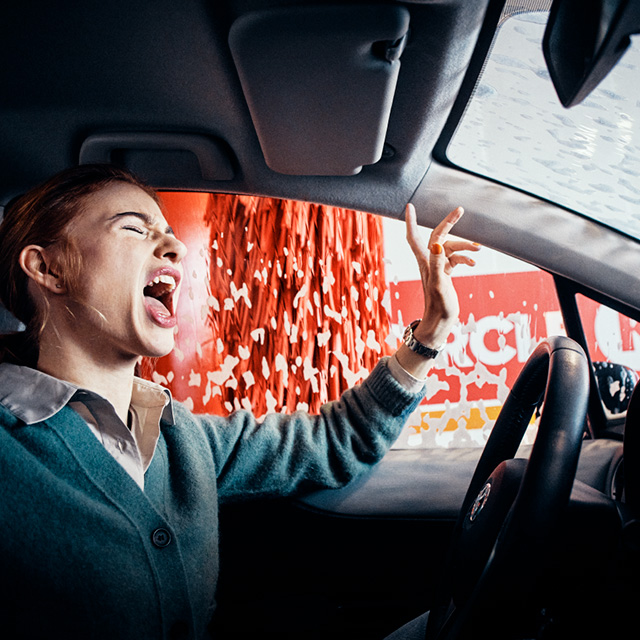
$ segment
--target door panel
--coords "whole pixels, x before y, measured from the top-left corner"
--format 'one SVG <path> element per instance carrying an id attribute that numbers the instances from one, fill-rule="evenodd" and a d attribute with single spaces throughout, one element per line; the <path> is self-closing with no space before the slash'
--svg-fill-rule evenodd
<path id="1" fill-rule="evenodd" d="M 274 501 L 225 506 L 221 512 L 221 572 L 216 637 L 233 639 L 256 638 L 347 638 L 378 639 L 430 607 L 444 569 L 449 541 L 459 507 L 481 451 L 477 448 L 456 449 L 392 450 L 372 472 L 342 490 L 317 492 L 296 501 Z M 577 478 L 607 494 L 620 454 L 620 442 L 605 440 L 584 442 Z M 528 455 L 528 447 L 522 447 L 522 456 Z"/>

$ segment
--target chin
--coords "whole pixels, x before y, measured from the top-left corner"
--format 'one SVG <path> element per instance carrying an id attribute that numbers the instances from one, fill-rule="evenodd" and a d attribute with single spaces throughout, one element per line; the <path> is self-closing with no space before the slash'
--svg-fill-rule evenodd
<path id="1" fill-rule="evenodd" d="M 173 340 L 171 340 L 170 344 L 159 344 L 149 345 L 146 351 L 143 355 L 146 357 L 157 358 L 165 356 L 169 354 L 173 350 L 175 345 Z"/>
<path id="2" fill-rule="evenodd" d="M 174 348 L 175 344 L 174 327 L 160 327 L 143 317 L 142 322 L 133 324 L 133 329 L 138 346 L 137 350 L 138 354 L 143 357 L 156 358 L 162 357 L 170 353 Z"/>

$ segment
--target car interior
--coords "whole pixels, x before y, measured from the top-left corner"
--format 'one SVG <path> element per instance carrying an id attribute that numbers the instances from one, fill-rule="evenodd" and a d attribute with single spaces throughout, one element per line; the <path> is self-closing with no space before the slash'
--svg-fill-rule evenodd
<path id="1" fill-rule="evenodd" d="M 80 1 L 8 0 L 0 9 L 4 29 L 0 45 L 0 208 L 64 167 L 109 162 L 128 168 L 161 192 L 180 236 L 180 210 L 202 196 L 209 207 L 188 229 L 193 245 L 211 248 L 215 218 L 258 222 L 255 199 L 308 203 L 299 215 L 316 224 L 317 206 L 366 213 L 377 224 L 401 224 L 407 202 L 415 205 L 420 226 L 431 228 L 459 204 L 466 210 L 454 233 L 524 265 L 515 278 L 496 280 L 486 297 L 533 296 L 528 273 L 541 273 L 540 295 L 553 297 L 553 310 L 521 307 L 494 313 L 497 323 L 511 322 L 509 337 L 498 332 L 482 344 L 495 358 L 468 383 L 479 395 L 485 383 L 498 390 L 495 426 L 458 431 L 485 446 L 466 446 L 453 440 L 435 447 L 414 442 L 436 431 L 417 426 L 370 473 L 339 490 L 318 491 L 298 498 L 222 505 L 220 517 L 221 571 L 212 637 L 223 639 L 381 639 L 414 617 L 431 610 L 427 636 L 433 640 L 472 638 L 636 638 L 640 600 L 640 391 L 633 392 L 640 368 L 640 101 L 639 64 L 640 2 L 636 0 L 298 0 L 142 0 Z M 181 390 L 160 362 L 153 373 L 183 402 L 207 372 L 213 369 L 194 345 L 178 354 L 187 381 Z M 424 412 L 438 408 L 445 421 L 465 404 L 427 396 Z M 480 318 L 465 312 L 457 339 L 472 347 Z M 480 279 L 460 276 L 460 299 L 477 301 Z M 22 326 L 0 307 L 0 332 L 20 331 Z M 501 374 L 508 337 L 518 371 Z M 453 355 L 435 386 L 444 394 L 453 367 Z M 401 275 L 387 284 L 395 296 L 412 277 Z M 370 253 L 382 253 L 382 241 L 370 225 Z M 247 330 L 265 308 L 255 302 L 243 326 Z M 473 394 L 463 397 L 482 415 L 492 413 Z M 263 226 L 263 238 L 274 234 L 279 222 Z M 531 345 L 517 329 L 531 324 Z M 541 103 L 554 101 L 552 116 L 542 112 Z M 384 328 L 403 322 L 396 310 Z M 361 287 L 374 280 L 366 267 Z M 225 386 L 230 409 L 235 387 Z M 267 331 L 265 340 L 275 342 L 277 331 Z M 618 332 L 605 339 L 611 321 Z M 342 308 L 358 309 L 356 297 Z"/>

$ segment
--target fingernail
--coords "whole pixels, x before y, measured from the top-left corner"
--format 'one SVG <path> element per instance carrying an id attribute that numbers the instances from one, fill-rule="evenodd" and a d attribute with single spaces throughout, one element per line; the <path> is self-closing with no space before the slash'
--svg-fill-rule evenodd
<path id="1" fill-rule="evenodd" d="M 431 247 L 431 253 L 438 255 L 442 253 L 443 251 L 443 247 L 441 244 L 437 243 L 433 243 Z"/>
<path id="2" fill-rule="evenodd" d="M 473 245 L 479 247 L 481 246 L 481 244 L 477 242 L 473 242 Z"/>

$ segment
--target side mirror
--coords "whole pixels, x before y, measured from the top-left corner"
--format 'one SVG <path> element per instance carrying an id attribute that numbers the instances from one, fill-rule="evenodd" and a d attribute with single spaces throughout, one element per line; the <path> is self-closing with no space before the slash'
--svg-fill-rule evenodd
<path id="1" fill-rule="evenodd" d="M 600 396 L 608 418 L 622 418 L 626 413 L 633 390 L 639 380 L 636 371 L 622 365 L 605 362 L 594 362 L 593 366 Z"/>

